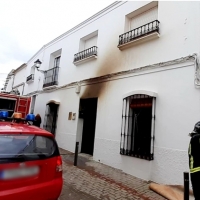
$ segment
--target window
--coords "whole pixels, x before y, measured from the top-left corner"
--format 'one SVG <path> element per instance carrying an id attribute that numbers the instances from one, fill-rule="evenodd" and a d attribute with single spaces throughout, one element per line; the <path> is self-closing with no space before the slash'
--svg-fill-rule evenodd
<path id="1" fill-rule="evenodd" d="M 61 57 L 62 49 L 60 49 L 50 54 L 49 69 L 56 68 L 54 67 L 59 67 L 60 65 L 60 61 Z"/>
<path id="2" fill-rule="evenodd" d="M 30 75 L 26 78 L 26 82 L 29 83 L 33 82 L 34 80 L 35 70 L 35 66 L 34 64 L 31 68 L 31 70 Z"/>
<path id="3" fill-rule="evenodd" d="M 158 19 L 158 8 L 157 6 L 155 7 L 150 9 L 130 19 L 130 30 L 136 29 L 137 28 L 141 26 L 149 23 Z"/>
<path id="4" fill-rule="evenodd" d="M 150 40 L 155 38 L 159 38 L 159 30 L 160 32 L 159 26 L 160 22 L 158 20 L 158 2 L 152 2 L 148 4 L 126 15 L 125 20 L 125 33 L 119 35 L 119 42 L 118 47 L 121 51 L 122 50 L 135 44 L 139 42 L 141 42 L 145 40 Z"/>
<path id="5" fill-rule="evenodd" d="M 34 113 L 35 103 L 36 99 L 36 95 L 33 95 L 32 97 L 31 106 L 30 113 Z"/>
<path id="6" fill-rule="evenodd" d="M 58 58 L 57 56 L 54 60 L 54 67 L 59 67 L 60 61 L 60 55 Z"/>
<path id="7" fill-rule="evenodd" d="M 83 51 L 90 48 L 94 46 L 97 46 L 98 32 L 99 31 L 94 31 L 96 32 L 91 33 L 88 35 L 80 39 L 79 48 L 79 52 Z"/>
<path id="8" fill-rule="evenodd" d="M 74 59 L 73 61 L 75 65 L 85 62 L 85 60 L 89 61 L 97 58 L 97 52 L 98 48 L 97 47 L 98 31 L 96 31 L 80 39 L 79 48 L 79 52 L 74 55 Z"/>
<path id="9" fill-rule="evenodd" d="M 51 104 L 47 104 L 46 107 L 45 115 L 44 120 L 43 128 L 48 131 L 55 135 L 56 130 L 56 126 L 58 114 L 58 106 L 59 106 L 58 104 L 50 103 Z"/>
<path id="10" fill-rule="evenodd" d="M 58 149 L 54 139 L 49 137 L 40 136 L 32 134 L 27 135 L 11 134 L 3 134 L 5 135 L 0 135 L 0 147 L 1 145 L 0 154 L 0 163 L 19 162 L 26 161 L 39 160 L 48 158 L 53 157 L 58 155 Z"/>
<path id="11" fill-rule="evenodd" d="M 59 66 L 60 66 L 61 53 L 62 49 L 59 50 L 51 54 L 50 57 L 49 69 L 45 71 L 44 76 L 44 81 L 43 88 L 47 87 L 54 86 L 58 85 Z"/>
<path id="12" fill-rule="evenodd" d="M 35 65 L 31 67 L 31 74 L 35 74 Z"/>
<path id="13" fill-rule="evenodd" d="M 0 98 L 0 111 L 5 110 L 9 112 L 9 117 L 11 117 L 15 109 L 16 101 L 15 99 L 4 98 Z"/>
<path id="14" fill-rule="evenodd" d="M 53 68 L 48 70 L 44 72 L 44 81 L 43 88 L 51 86 L 54 86 L 58 85 L 58 79 L 59 67 L 55 67 Z"/>
<path id="15" fill-rule="evenodd" d="M 132 12 L 126 15 L 125 20 L 125 32 L 132 30 L 149 23 L 153 21 L 158 20 L 158 2 L 154 1 L 144 6 L 139 8 L 140 9 L 135 10 Z"/>
<path id="16" fill-rule="evenodd" d="M 134 94 L 123 99 L 122 123 L 121 132 L 120 154 L 130 156 L 136 157 L 149 160 L 153 160 L 154 142 L 154 131 L 155 109 L 155 97 L 150 96 L 145 94 Z"/>

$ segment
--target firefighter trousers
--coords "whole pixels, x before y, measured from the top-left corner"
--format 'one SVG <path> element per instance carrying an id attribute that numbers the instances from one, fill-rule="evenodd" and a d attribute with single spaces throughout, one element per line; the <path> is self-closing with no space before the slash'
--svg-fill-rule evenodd
<path id="1" fill-rule="evenodd" d="M 191 181 L 194 195 L 195 199 L 196 200 L 200 200 L 200 171 L 193 173 L 190 174 L 191 178 Z"/>

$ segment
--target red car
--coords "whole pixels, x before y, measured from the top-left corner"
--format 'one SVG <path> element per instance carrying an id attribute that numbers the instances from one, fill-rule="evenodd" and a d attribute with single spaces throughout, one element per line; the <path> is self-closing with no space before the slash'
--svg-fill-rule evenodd
<path id="1" fill-rule="evenodd" d="M 29 125 L 25 123 L 21 123 L 5 122 L 0 121 L 0 200 L 57 200 L 61 192 L 63 182 L 62 175 L 62 162 L 57 144 L 54 138 L 54 135 L 46 131 L 35 126 Z"/>

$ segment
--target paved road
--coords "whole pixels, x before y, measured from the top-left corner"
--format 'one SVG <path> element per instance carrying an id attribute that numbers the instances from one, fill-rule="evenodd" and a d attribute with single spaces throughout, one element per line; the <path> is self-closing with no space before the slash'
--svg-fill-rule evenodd
<path id="1" fill-rule="evenodd" d="M 63 158 L 63 172 L 64 184 L 62 192 L 59 200 L 95 200 L 99 199 L 106 200 L 165 200 L 165 199 L 152 191 L 148 189 L 148 182 L 142 180 L 122 172 L 122 171 L 105 165 L 92 160 L 92 157 L 84 154 L 80 154 L 79 157 L 77 167 L 73 166 L 74 154 L 67 151 L 61 149 L 61 153 Z"/>

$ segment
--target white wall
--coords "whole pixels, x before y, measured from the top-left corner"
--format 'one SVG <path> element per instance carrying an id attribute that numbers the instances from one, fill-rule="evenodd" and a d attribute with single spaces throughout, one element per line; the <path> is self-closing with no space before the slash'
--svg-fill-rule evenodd
<path id="1" fill-rule="evenodd" d="M 35 68 L 34 81 L 35 82 L 27 83 L 26 82 L 25 89 L 24 93 L 26 94 L 37 91 L 42 89 L 44 77 L 44 74 L 40 72 Z M 25 73 L 27 78 L 32 72 L 32 67 L 34 66 L 34 62 L 38 59 L 42 62 L 40 69 L 48 69 L 48 66 L 45 66 L 44 58 L 45 50 L 44 52 L 42 48 L 42 50 L 30 59 L 27 63 L 26 71 Z M 50 59 L 50 54 L 49 57 Z M 44 68 L 45 67 L 47 68 Z"/>
<path id="2" fill-rule="evenodd" d="M 23 68 L 18 71 L 17 72 L 15 75 L 13 87 L 14 87 L 24 82 L 25 82 L 26 78 L 26 67 Z"/>
<path id="3" fill-rule="evenodd" d="M 13 80 L 14 76 L 11 76 L 9 80 L 6 88 L 6 92 L 10 92 L 12 90 Z"/>
<path id="4" fill-rule="evenodd" d="M 81 93 L 77 95 L 74 87 L 51 92 L 43 92 L 37 96 L 35 108 L 35 113 L 39 113 L 44 120 L 45 107 L 47 102 L 52 99 L 60 102 L 56 135 L 59 146 L 70 151 L 74 152 L 75 144 L 77 140 L 81 141 L 81 137 L 78 124 L 78 119 L 74 120 L 68 120 L 68 112 L 74 112 L 78 114 L 79 102 L 80 98 L 98 97 L 97 118 L 94 151 L 94 159 L 122 170 L 137 177 L 162 183 L 173 184 L 182 184 L 182 175 L 183 171 L 188 171 L 187 149 L 189 140 L 188 133 L 193 129 L 194 123 L 199 120 L 200 107 L 199 98 L 199 90 L 194 87 L 194 67 L 192 62 L 189 62 L 168 67 L 163 67 L 161 71 L 155 73 L 155 71 L 146 71 L 139 73 L 131 74 L 129 78 L 122 77 L 119 79 L 97 84 L 87 85 L 81 87 Z M 140 44 L 125 50 L 121 51 L 117 48 L 119 35 L 124 33 L 125 21 L 125 16 L 130 13 L 147 4 L 147 2 L 141 2 L 129 1 L 120 3 L 116 6 L 78 28 L 47 45 L 32 58 L 27 64 L 26 75 L 30 75 L 30 70 L 35 60 L 39 58 L 42 62 L 41 69 L 46 70 L 49 68 L 50 55 L 57 50 L 62 49 L 59 73 L 59 86 L 72 82 L 120 71 L 136 68 L 180 58 L 195 53 L 200 53 L 198 44 L 200 43 L 200 27 L 198 26 L 200 18 L 199 6 L 199 2 L 159 2 L 158 7 L 158 19 L 160 22 L 160 38 Z M 155 145 L 154 154 L 155 158 L 152 162 L 136 158 L 120 155 L 120 142 L 122 99 L 123 95 L 134 90 L 149 90 L 159 93 L 156 102 Z M 74 53 L 78 53 L 80 39 L 89 34 L 98 30 L 98 38 L 97 42 L 98 50 L 98 59 L 77 66 L 73 64 Z M 26 84 L 25 93 L 30 93 L 38 90 L 42 90 L 43 78 L 43 74 L 36 71 L 34 83 Z"/>
<path id="5" fill-rule="evenodd" d="M 199 48 L 196 44 L 200 42 L 200 27 L 198 26 L 200 18 L 199 6 L 199 2 L 158 2 L 158 19 L 160 22 L 160 38 L 143 43 L 122 51 L 117 48 L 119 36 L 120 34 L 124 33 L 125 21 L 125 16 L 130 13 L 147 4 L 149 2 L 141 2 L 129 1 L 119 3 L 118 7 L 116 6 L 95 18 L 68 34 L 64 34 L 60 39 L 47 45 L 33 58 L 28 62 L 27 75 L 30 74 L 30 68 L 35 60 L 39 58 L 42 62 L 41 69 L 49 69 L 50 55 L 57 50 L 62 49 L 59 77 L 59 85 L 63 85 L 69 83 L 92 77 L 99 76 L 111 73 L 130 69 L 175 59 L 195 53 L 199 53 Z M 98 38 L 97 42 L 98 50 L 98 59 L 76 66 L 73 63 L 74 54 L 79 53 L 79 47 L 80 39 L 98 30 Z M 42 89 L 43 78 L 43 74 L 36 72 L 35 83 L 33 83 L 26 85 L 27 89 L 25 89 L 28 94 L 38 89 L 38 78 L 41 77 L 39 85 L 39 90 Z"/>
<path id="6" fill-rule="evenodd" d="M 68 116 L 69 112 L 73 112 L 74 114 L 75 112 L 78 117 L 79 100 L 78 96 L 75 92 L 75 88 L 71 88 L 71 89 L 64 90 L 60 90 L 52 93 L 45 93 L 41 94 L 36 97 L 35 109 L 34 113 L 36 114 L 38 113 L 41 115 L 42 121 L 41 127 L 43 127 L 44 116 L 45 114 L 46 105 L 49 100 L 54 100 L 60 103 L 58 111 L 57 127 L 56 132 L 56 139 L 58 143 L 59 147 L 66 149 L 70 151 L 74 152 L 75 148 L 76 137 L 78 118 L 77 116 L 76 120 L 68 120 Z"/>
<path id="7" fill-rule="evenodd" d="M 156 182 L 170 184 L 183 184 L 183 172 L 188 170 L 188 162 L 187 151 L 190 138 L 189 139 L 188 133 L 192 130 L 195 123 L 199 120 L 200 114 L 200 106 L 199 102 L 200 96 L 198 89 L 195 89 L 193 83 L 194 67 L 192 66 L 155 73 L 147 74 L 109 82 L 104 86 L 103 93 L 100 94 L 98 101 L 97 119 L 94 156 L 94 160 L 119 168 L 128 173 L 146 180 L 152 180 Z M 119 155 L 120 147 L 121 119 L 122 107 L 122 95 L 135 90 L 149 90 L 159 93 L 156 102 L 155 142 L 154 159 L 153 161 L 148 161 L 136 158 Z M 96 86 L 92 86 L 93 87 L 94 91 Z"/>
<path id="8" fill-rule="evenodd" d="M 187 150 L 190 138 L 188 134 L 193 128 L 194 124 L 199 120 L 200 114 L 200 106 L 199 101 L 200 97 L 199 90 L 195 88 L 193 84 L 194 66 L 192 62 L 177 65 L 165 67 L 157 72 L 153 70 L 131 75 L 129 78 L 122 78 L 98 84 L 86 85 L 81 87 L 81 93 L 77 95 L 74 87 L 53 92 L 40 94 L 37 98 L 35 109 L 35 113 L 40 113 L 44 120 L 45 104 L 52 99 L 60 102 L 56 135 L 59 146 L 70 151 L 74 152 L 76 140 L 81 142 L 81 134 L 75 135 L 79 133 L 78 124 L 78 118 L 75 120 L 68 120 L 68 112 L 74 112 L 78 114 L 79 98 L 87 98 L 98 97 L 97 116 L 95 137 L 94 154 L 93 156 L 94 160 L 99 161 L 108 165 L 121 169 L 125 172 L 146 180 L 150 180 L 161 183 L 170 184 L 182 184 L 183 171 L 188 171 L 188 161 Z M 123 95 L 135 90 L 144 90 L 156 92 L 158 95 L 156 101 L 155 144 L 154 145 L 154 161 L 149 161 L 140 159 L 119 154 L 120 150 L 121 121 L 122 105 Z"/>

